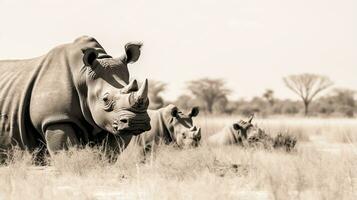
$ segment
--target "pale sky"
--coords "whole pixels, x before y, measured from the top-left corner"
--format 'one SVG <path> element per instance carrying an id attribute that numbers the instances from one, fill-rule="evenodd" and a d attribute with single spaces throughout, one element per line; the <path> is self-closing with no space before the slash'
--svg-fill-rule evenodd
<path id="1" fill-rule="evenodd" d="M 137 0 L 133 1 L 113 0 L 108 1 L 78 0 L 69 1 L 29 0 L 0 0 L 0 59 L 19 58 L 29 58 L 43 55 L 56 45 L 73 41 L 77 37 L 83 35 L 94 36 L 110 55 L 119 56 L 123 54 L 123 47 L 127 41 L 142 41 L 144 45 L 140 60 L 130 67 L 131 76 L 141 80 L 145 78 L 158 80 L 168 83 L 167 91 L 163 96 L 167 99 L 174 99 L 185 92 L 185 81 L 206 77 L 226 79 L 227 84 L 233 91 L 230 99 L 247 98 L 262 94 L 267 87 L 273 89 L 277 97 L 286 98 L 295 98 L 294 94 L 285 87 L 282 78 L 287 75 L 306 72 L 327 75 L 334 81 L 336 87 L 344 87 L 357 90 L 357 0 L 351 0 L 232 0 Z"/>

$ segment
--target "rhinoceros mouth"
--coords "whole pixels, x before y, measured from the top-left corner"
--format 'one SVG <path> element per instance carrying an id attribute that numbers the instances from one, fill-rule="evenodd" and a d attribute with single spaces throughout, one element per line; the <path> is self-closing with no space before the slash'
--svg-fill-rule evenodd
<path id="1" fill-rule="evenodd" d="M 138 123 L 126 125 L 119 127 L 118 125 L 114 125 L 113 123 L 113 134 L 125 134 L 138 135 L 146 131 L 148 131 L 152 128 L 151 127 L 149 122 L 144 122 L 146 123 Z"/>
<path id="2" fill-rule="evenodd" d="M 126 134 L 137 135 L 142 133 L 151 129 L 150 121 L 150 117 L 148 116 L 147 112 L 141 113 L 134 113 L 126 111 L 120 115 L 119 119 L 114 121 L 112 125 L 112 129 L 113 134 Z"/>

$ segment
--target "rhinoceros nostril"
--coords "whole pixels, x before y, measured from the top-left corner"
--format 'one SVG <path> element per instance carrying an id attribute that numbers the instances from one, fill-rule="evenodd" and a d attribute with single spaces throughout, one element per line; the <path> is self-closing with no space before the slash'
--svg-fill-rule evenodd
<path id="1" fill-rule="evenodd" d="M 128 120 L 124 118 L 125 119 L 120 119 L 120 122 L 124 123 L 128 123 Z"/>

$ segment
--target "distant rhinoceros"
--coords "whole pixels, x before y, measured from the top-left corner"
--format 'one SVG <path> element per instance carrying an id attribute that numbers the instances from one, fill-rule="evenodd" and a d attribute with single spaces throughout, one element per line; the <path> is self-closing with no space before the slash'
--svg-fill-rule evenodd
<path id="1" fill-rule="evenodd" d="M 241 120 L 237 123 L 234 123 L 233 125 L 225 127 L 224 129 L 208 138 L 208 144 L 217 145 L 234 145 L 232 144 L 240 145 L 244 147 L 248 147 L 270 149 L 282 149 L 288 152 L 292 151 L 295 147 L 297 140 L 294 136 L 287 134 L 282 134 L 280 133 L 274 137 L 268 135 L 265 131 L 254 125 L 252 123 L 253 116 L 251 116 L 248 121 Z"/>
<path id="2" fill-rule="evenodd" d="M 245 121 L 241 120 L 237 123 L 235 123 L 232 125 L 227 126 L 219 132 L 212 135 L 208 138 L 208 144 L 219 145 L 231 145 L 235 144 L 244 146 L 248 144 L 248 140 L 249 136 L 258 135 L 262 130 L 256 126 L 252 125 L 253 116 L 251 116 L 248 121 Z"/>
<path id="3" fill-rule="evenodd" d="M 133 137 L 129 145 L 131 146 L 135 146 L 139 145 L 140 149 L 142 147 L 145 152 L 162 142 L 164 144 L 174 144 L 182 148 L 186 148 L 195 147 L 199 144 L 201 137 L 201 129 L 193 124 L 192 118 L 198 115 L 199 111 L 199 107 L 193 107 L 189 114 L 184 114 L 174 105 L 171 104 L 163 108 L 156 110 L 148 110 L 148 113 L 151 119 L 151 130 L 143 133 L 143 134 Z"/>
<path id="4" fill-rule="evenodd" d="M 136 62 L 140 55 L 141 43 L 129 43 L 125 45 L 125 54 L 118 58 L 113 58 L 107 54 L 100 44 L 92 37 L 83 36 L 70 43 L 58 46 L 43 56 L 25 60 L 8 60 L 0 61 L 0 149 L 7 149 L 15 145 L 23 149 L 34 150 L 44 144 L 51 153 L 65 149 L 72 145 L 85 144 L 95 141 L 102 134 L 110 134 L 119 135 L 132 134 L 136 135 L 146 131 L 150 130 L 150 119 L 147 113 L 148 101 L 147 97 L 148 89 L 147 80 L 139 90 L 136 80 L 129 82 L 129 75 L 127 64 Z"/>

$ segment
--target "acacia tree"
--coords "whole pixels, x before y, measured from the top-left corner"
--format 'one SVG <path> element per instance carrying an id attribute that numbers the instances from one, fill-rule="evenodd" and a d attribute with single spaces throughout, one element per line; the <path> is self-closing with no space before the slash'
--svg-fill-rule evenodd
<path id="1" fill-rule="evenodd" d="M 271 106 L 273 106 L 275 102 L 274 93 L 274 91 L 270 89 L 266 89 L 266 90 L 263 95 L 263 96 L 267 101 L 270 105 Z"/>
<path id="2" fill-rule="evenodd" d="M 165 91 L 166 87 L 166 83 L 164 83 L 160 81 L 150 80 L 149 89 L 149 98 L 150 102 L 149 107 L 151 109 L 156 109 L 160 108 L 164 106 L 164 100 L 161 95 L 162 92 Z"/>
<path id="3" fill-rule="evenodd" d="M 304 73 L 306 74 L 293 75 L 287 76 L 289 77 L 284 77 L 283 79 L 287 87 L 295 93 L 302 99 L 305 109 L 305 115 L 308 115 L 309 111 L 309 106 L 310 104 L 317 95 L 322 91 L 333 85 L 333 83 L 328 77 L 314 74 L 310 74 Z"/>
<path id="4" fill-rule="evenodd" d="M 228 94 L 230 93 L 230 90 L 226 88 L 225 83 L 222 79 L 216 79 L 204 78 L 198 80 L 190 81 L 187 83 L 187 87 L 196 98 L 198 101 L 202 103 L 209 113 L 212 113 L 214 104 L 222 99 L 226 99 Z"/>
<path id="5" fill-rule="evenodd" d="M 193 99 L 190 95 L 184 94 L 182 95 L 180 95 L 174 102 L 175 105 L 179 107 L 179 108 L 188 111 L 186 110 L 190 110 L 193 108 L 191 107 L 197 106 L 198 103 L 197 103 L 195 99 Z"/>

